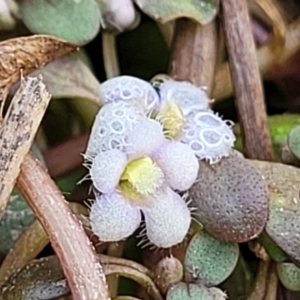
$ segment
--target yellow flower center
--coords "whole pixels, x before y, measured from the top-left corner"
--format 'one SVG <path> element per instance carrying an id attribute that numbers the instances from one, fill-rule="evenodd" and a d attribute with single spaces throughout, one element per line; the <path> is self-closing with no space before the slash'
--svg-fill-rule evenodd
<path id="1" fill-rule="evenodd" d="M 166 102 L 156 117 L 156 121 L 157 119 L 163 126 L 165 137 L 171 139 L 175 139 L 179 137 L 182 132 L 183 127 L 185 123 L 185 119 L 182 111 L 179 105 L 173 100 L 171 100 Z"/>
<path id="2" fill-rule="evenodd" d="M 145 156 L 141 158 L 134 160 L 128 163 L 121 177 L 119 184 L 120 189 L 125 195 L 127 197 L 134 200 L 142 199 L 146 196 L 155 192 L 163 183 L 164 179 L 164 175 L 161 169 L 152 161 L 150 157 Z"/>

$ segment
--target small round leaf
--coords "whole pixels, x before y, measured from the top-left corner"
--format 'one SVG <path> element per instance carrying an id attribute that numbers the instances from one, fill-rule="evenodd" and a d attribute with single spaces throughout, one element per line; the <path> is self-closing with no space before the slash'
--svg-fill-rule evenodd
<path id="1" fill-rule="evenodd" d="M 140 7 L 143 12 L 158 21 L 164 23 L 177 18 L 183 17 L 190 18 L 204 25 L 208 23 L 213 20 L 216 15 L 218 11 L 219 5 L 219 0 L 197 0 L 199 1 L 191 0 L 135 0 L 136 4 Z"/>
<path id="2" fill-rule="evenodd" d="M 213 295 L 209 290 L 209 289 L 203 286 L 200 286 L 196 284 L 188 284 L 181 282 L 170 288 L 167 294 L 166 300 L 214 300 L 214 296 Z"/>
<path id="3" fill-rule="evenodd" d="M 274 163 L 261 161 L 252 161 L 263 175 L 268 186 L 270 203 L 270 212 L 268 221 L 266 227 L 266 231 L 273 241 L 286 253 L 293 258 L 296 262 L 300 263 L 300 254 L 299 250 L 300 246 L 300 200 L 299 196 L 300 180 L 300 172 L 299 168 L 294 167 L 278 163 Z"/>
<path id="4" fill-rule="evenodd" d="M 221 239 L 238 243 L 247 241 L 256 237 L 261 233 L 267 221 L 268 215 L 268 201 L 267 188 L 262 176 L 252 164 L 244 158 L 232 153 L 229 157 L 223 159 L 218 163 L 212 165 L 200 160 L 200 169 L 197 181 L 191 188 L 189 193 L 194 205 L 197 209 L 195 216 L 209 233 Z"/>
<path id="5" fill-rule="evenodd" d="M 63 39 L 77 45 L 84 45 L 93 39 L 99 31 L 100 27 L 100 21 L 101 15 L 96 1 L 92 0 L 66 0 L 62 1 L 52 0 L 22 0 L 20 4 L 20 10 L 23 21 L 30 31 L 34 33 L 52 35 Z"/>
<path id="6" fill-rule="evenodd" d="M 192 276 L 207 286 L 214 286 L 219 284 L 229 277 L 233 271 L 237 263 L 239 255 L 239 248 L 237 244 L 220 240 L 215 238 L 207 233 L 203 231 L 193 237 L 187 249 L 184 264 L 187 272 L 193 272 Z"/>
<path id="7" fill-rule="evenodd" d="M 277 270 L 279 278 L 283 285 L 288 289 L 292 291 L 300 291 L 300 270 L 295 264 L 291 263 L 278 263 L 277 266 Z"/>
<path id="8" fill-rule="evenodd" d="M 290 149 L 295 156 L 299 159 L 300 159 L 300 125 L 299 125 L 295 127 L 290 131 L 288 138 L 288 144 Z"/>

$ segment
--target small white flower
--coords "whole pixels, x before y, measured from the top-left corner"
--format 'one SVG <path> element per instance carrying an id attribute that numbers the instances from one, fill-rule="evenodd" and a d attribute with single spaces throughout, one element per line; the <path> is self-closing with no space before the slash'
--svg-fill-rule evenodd
<path id="1" fill-rule="evenodd" d="M 139 227 L 143 213 L 145 220 L 147 237 L 155 246 L 167 248 L 182 242 L 188 231 L 191 221 L 191 214 L 185 201 L 176 191 L 187 191 L 194 183 L 198 175 L 199 165 L 197 158 L 205 159 L 213 164 L 229 154 L 235 140 L 230 124 L 224 121 L 209 108 L 210 101 L 203 89 L 186 82 L 178 82 L 168 79 L 160 81 L 158 87 L 160 98 L 153 87 L 145 81 L 129 76 L 119 76 L 111 79 L 102 84 L 100 90 L 101 100 L 105 103 L 97 115 L 93 126 L 85 156 L 90 170 L 89 174 L 94 186 L 96 199 L 91 207 L 89 220 L 92 231 L 98 236 L 101 241 L 109 242 L 122 240 L 132 234 Z"/>
<path id="2" fill-rule="evenodd" d="M 184 191 L 190 188 L 195 181 L 198 173 L 199 164 L 195 156 L 188 146 L 177 141 L 167 140 L 164 136 L 162 126 L 157 121 L 142 117 L 134 126 L 132 130 L 125 131 L 123 135 L 124 147 L 101 151 L 91 160 L 90 174 L 94 187 L 100 192 L 96 192 L 96 199 L 92 206 L 89 219 L 92 230 L 102 241 L 117 241 L 125 238 L 132 234 L 139 226 L 141 217 L 141 211 L 144 213 L 148 239 L 156 246 L 166 248 L 181 242 L 187 234 L 191 220 L 190 212 L 184 199 L 171 189 Z"/>

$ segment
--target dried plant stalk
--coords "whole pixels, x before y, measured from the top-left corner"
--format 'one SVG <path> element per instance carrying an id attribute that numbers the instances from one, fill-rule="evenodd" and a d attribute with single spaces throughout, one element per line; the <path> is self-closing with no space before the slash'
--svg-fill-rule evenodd
<path id="1" fill-rule="evenodd" d="M 104 274 L 100 264 L 88 238 L 85 233 L 83 227 L 74 214 L 58 188 L 40 164 L 33 156 L 27 155 L 23 163 L 17 183 L 18 188 L 33 210 L 49 236 L 52 245 L 59 259 L 73 296 L 74 300 L 81 300 L 85 299 L 94 300 L 110 299 Z"/>
<path id="2" fill-rule="evenodd" d="M 277 298 L 277 292 L 278 282 L 278 277 L 276 267 L 276 263 L 274 262 L 273 261 L 270 273 L 268 277 L 268 284 L 267 291 L 266 295 L 265 300 L 276 300 Z"/>
<path id="3" fill-rule="evenodd" d="M 55 37 L 44 35 L 34 35 L 30 36 L 21 37 L 5 40 L 0 43 L 0 58 L 1 56 L 0 65 L 0 116 L 1 118 L 4 104 L 10 86 L 20 79 L 20 69 L 23 73 L 23 76 L 27 75 L 33 71 L 40 68 L 49 62 L 66 53 L 78 50 L 78 47 Z"/>
<path id="4" fill-rule="evenodd" d="M 3 121 L 0 130 L 0 218 L 1 218 L 6 207 L 11 193 L 15 184 L 18 175 L 20 171 L 20 167 L 26 154 L 28 153 L 36 133 L 49 102 L 51 96 L 46 89 L 46 87 L 42 80 L 41 76 L 37 77 L 30 77 L 22 80 L 21 86 L 15 95 Z"/>
<path id="5" fill-rule="evenodd" d="M 299 51 L 300 47 L 300 18 L 288 26 L 285 40 L 285 44 L 279 56 L 274 57 L 272 44 L 268 44 L 260 48 L 257 52 L 257 58 L 261 74 L 268 77 L 268 73 L 272 72 L 272 69 L 277 67 L 277 65 L 283 63 Z M 227 62 L 222 64 L 216 73 L 214 90 L 213 91 L 213 98 L 217 100 L 221 100 L 232 95 L 233 89 L 232 83 L 230 75 L 229 65 Z"/>
<path id="6" fill-rule="evenodd" d="M 176 21 L 174 37 L 171 46 L 172 51 L 169 66 L 169 75 L 177 80 L 186 80 L 198 86 L 206 86 L 210 96 L 213 87 L 215 70 L 217 55 L 217 26 L 215 22 L 212 22 L 207 25 L 203 26 L 191 20 L 185 19 L 180 19 Z"/>
<path id="7" fill-rule="evenodd" d="M 260 266 L 259 264 L 258 274 L 251 293 L 247 298 L 247 300 L 264 300 L 267 290 L 268 281 L 268 277 L 271 266 L 271 260 L 265 261 L 260 260 Z"/>
<path id="8" fill-rule="evenodd" d="M 266 112 L 263 93 L 261 80 L 257 61 L 255 44 L 252 33 L 247 3 L 247 0 L 222 0 L 223 23 L 229 55 L 229 63 L 236 96 L 235 101 L 241 126 L 244 143 L 244 153 L 250 158 L 255 158 L 263 160 L 273 160 L 273 153 L 270 135 L 268 128 Z"/>
<path id="9" fill-rule="evenodd" d="M 122 257 L 123 252 L 124 248 L 124 242 L 121 242 L 117 243 L 110 243 L 107 250 L 107 254 L 110 256 L 117 257 Z M 107 281 L 109 289 L 110 294 L 112 298 L 116 297 L 118 293 L 119 280 L 119 276 L 113 275 L 107 277 Z"/>

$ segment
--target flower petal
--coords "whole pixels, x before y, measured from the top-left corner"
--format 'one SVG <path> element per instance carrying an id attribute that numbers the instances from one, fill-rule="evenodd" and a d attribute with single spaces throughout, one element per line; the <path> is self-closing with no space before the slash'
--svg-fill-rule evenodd
<path id="1" fill-rule="evenodd" d="M 115 241 L 119 241 L 129 236 L 138 228 L 141 221 L 141 214 L 139 209 L 135 207 L 131 206 L 130 202 L 119 192 L 117 191 L 109 195 L 105 194 L 99 195 L 101 194 L 96 193 L 96 201 L 92 204 L 89 217 L 91 228 L 94 234 L 98 236 L 100 240 L 104 242 Z"/>
<path id="2" fill-rule="evenodd" d="M 186 125 L 183 130 L 183 134 L 181 138 L 181 141 L 188 145 L 198 158 L 207 160 L 211 163 L 216 163 L 223 157 L 228 156 L 235 142 L 235 138 L 231 126 L 232 126 L 231 122 L 222 120 L 218 115 L 208 111 L 194 110 L 188 119 Z"/>
<path id="3" fill-rule="evenodd" d="M 136 123 L 145 117 L 142 111 L 128 102 L 120 100 L 119 101 L 107 103 L 101 108 L 97 115 L 92 129 L 87 148 L 86 153 L 86 158 L 92 158 L 102 151 L 105 151 L 113 149 L 117 149 L 124 150 L 126 146 L 125 139 L 130 132 L 133 128 Z"/>
<path id="4" fill-rule="evenodd" d="M 114 150 L 109 150 L 105 152 L 101 152 L 93 159 L 92 164 L 90 171 L 90 174 L 93 184 L 97 190 L 103 193 L 112 193 L 118 185 L 120 178 L 122 174 L 125 169 L 127 162 L 127 158 L 126 154 L 121 151 L 117 149 L 112 149 Z"/>
<path id="5" fill-rule="evenodd" d="M 100 97 L 103 102 L 107 103 L 121 100 L 128 101 L 131 105 L 135 105 L 141 107 L 146 114 L 147 114 L 157 107 L 159 104 L 159 99 L 158 95 L 155 90 L 150 83 L 138 78 L 130 76 L 119 76 L 106 80 L 100 87 Z"/>
<path id="6" fill-rule="evenodd" d="M 195 155 L 191 149 L 185 144 L 175 141 L 167 141 L 159 150 L 154 156 L 153 160 L 163 171 L 165 175 L 167 181 L 171 188 L 176 190 L 183 191 L 188 190 L 196 180 L 199 168 L 199 163 Z"/>
<path id="7" fill-rule="evenodd" d="M 169 188 L 165 188 L 151 198 L 144 207 L 141 208 L 145 216 L 145 218 L 148 240 L 158 247 L 167 248 L 175 245 L 183 241 L 188 231 L 191 221 L 191 215 L 186 203 L 179 195 Z"/>
<path id="8" fill-rule="evenodd" d="M 128 156 L 132 159 L 139 158 L 143 156 L 146 156 L 157 150 L 163 143 L 165 139 L 164 137 L 162 125 L 158 122 L 154 120 L 145 118 L 136 124 L 126 140 L 128 145 L 127 149 Z"/>
<path id="9" fill-rule="evenodd" d="M 160 89 L 160 96 L 162 107 L 167 101 L 174 100 L 177 102 L 182 109 L 184 115 L 186 116 L 197 107 L 200 110 L 208 110 L 210 101 L 204 89 L 196 86 L 188 82 L 182 81 L 167 80 L 161 84 Z"/>

